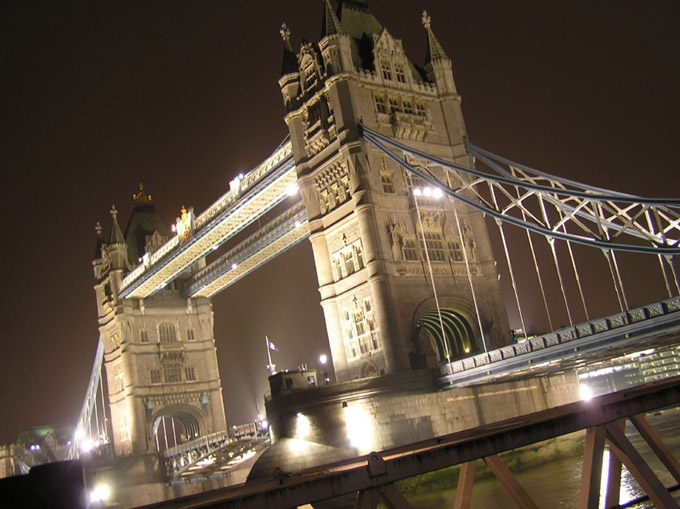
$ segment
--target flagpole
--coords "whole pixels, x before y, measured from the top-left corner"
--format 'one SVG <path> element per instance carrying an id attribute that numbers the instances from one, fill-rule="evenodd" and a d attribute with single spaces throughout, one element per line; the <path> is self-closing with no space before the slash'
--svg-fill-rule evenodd
<path id="1" fill-rule="evenodd" d="M 273 375 L 272 363 L 270 347 L 270 343 L 268 339 L 268 338 L 267 334 L 265 337 L 266 341 L 266 348 L 268 356 L 268 367 L 271 375 L 272 373 Z"/>

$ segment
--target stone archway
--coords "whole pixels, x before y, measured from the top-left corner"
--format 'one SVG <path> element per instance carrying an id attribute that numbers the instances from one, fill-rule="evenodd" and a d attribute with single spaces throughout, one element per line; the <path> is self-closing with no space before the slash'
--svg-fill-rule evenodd
<path id="1" fill-rule="evenodd" d="M 167 449 L 188 441 L 195 439 L 205 433 L 205 420 L 198 410 L 188 405 L 172 405 L 161 409 L 152 416 L 150 420 L 151 430 L 151 439 L 157 452 L 161 452 Z"/>
<path id="2" fill-rule="evenodd" d="M 440 304 L 439 313 L 433 298 L 423 302 L 417 309 L 413 319 L 413 336 L 416 346 L 425 357 L 427 365 L 438 364 L 446 361 L 447 353 L 452 360 L 476 353 L 482 349 L 479 328 L 476 324 L 474 311 L 468 303 L 462 299 L 448 298 L 440 298 Z"/>
<path id="3" fill-rule="evenodd" d="M 361 378 L 365 378 L 376 377 L 380 374 L 378 369 L 373 362 L 369 361 L 365 361 L 361 367 Z"/>

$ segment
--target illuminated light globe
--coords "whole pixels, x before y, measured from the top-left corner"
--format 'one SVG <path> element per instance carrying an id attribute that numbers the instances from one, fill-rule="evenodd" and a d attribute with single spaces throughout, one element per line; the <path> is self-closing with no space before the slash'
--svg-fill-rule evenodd
<path id="1" fill-rule="evenodd" d="M 594 394 L 591 388 L 585 385 L 581 385 L 579 389 L 579 393 L 582 400 L 585 401 L 590 401 L 594 396 Z"/>
<path id="2" fill-rule="evenodd" d="M 443 191 L 439 188 L 434 188 L 434 190 L 432 192 L 432 196 L 437 199 L 439 199 L 443 197 Z"/>
<path id="3" fill-rule="evenodd" d="M 110 495 L 110 490 L 109 486 L 105 484 L 101 484 L 94 487 L 90 494 L 90 504 L 100 504 L 105 502 L 109 499 Z"/>
<path id="4" fill-rule="evenodd" d="M 289 185 L 287 189 L 287 193 L 290 197 L 291 196 L 295 195 L 298 191 L 299 187 L 298 184 L 294 183 L 294 184 Z"/>

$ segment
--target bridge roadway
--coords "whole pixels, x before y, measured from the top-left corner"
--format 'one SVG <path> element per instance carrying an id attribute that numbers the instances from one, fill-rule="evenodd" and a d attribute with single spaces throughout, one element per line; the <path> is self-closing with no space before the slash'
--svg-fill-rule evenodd
<path id="1" fill-rule="evenodd" d="M 635 416 L 668 406 L 680 404 L 680 376 L 598 397 L 590 401 L 582 401 L 392 449 L 311 469 L 287 473 L 276 479 L 206 492 L 147 506 L 157 508 L 219 507 L 225 508 L 295 507 L 335 497 L 359 493 L 358 501 L 380 496 L 397 503 L 396 507 L 411 507 L 395 486 L 395 482 L 418 475 L 451 466 L 493 457 L 502 452 L 581 430 L 600 427 L 609 433 L 613 424 L 628 417 L 637 425 L 645 420 Z M 655 476 L 645 465 L 630 465 L 623 461 L 640 483 L 649 487 L 645 490 L 653 501 L 666 501 L 669 493 L 654 480 Z M 663 444 L 657 441 L 651 446 L 680 483 L 680 472 L 677 461 L 665 451 Z M 607 440 L 614 443 L 614 448 L 629 458 L 636 455 L 624 437 L 607 435 Z M 594 475 L 587 477 L 585 467 L 581 493 L 596 479 L 599 487 L 599 472 L 597 468 L 588 470 Z M 506 475 L 501 483 L 512 482 Z M 364 507 L 376 507 L 368 502 Z M 598 461 L 589 457 L 589 461 Z"/>

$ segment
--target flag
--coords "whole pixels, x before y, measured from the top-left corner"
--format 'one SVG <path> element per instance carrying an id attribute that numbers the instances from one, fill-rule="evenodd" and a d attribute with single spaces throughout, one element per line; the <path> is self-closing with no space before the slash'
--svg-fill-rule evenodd
<path id="1" fill-rule="evenodd" d="M 267 338 L 266 339 L 268 348 L 273 351 L 278 352 L 279 350 L 279 348 L 272 342 Z"/>

